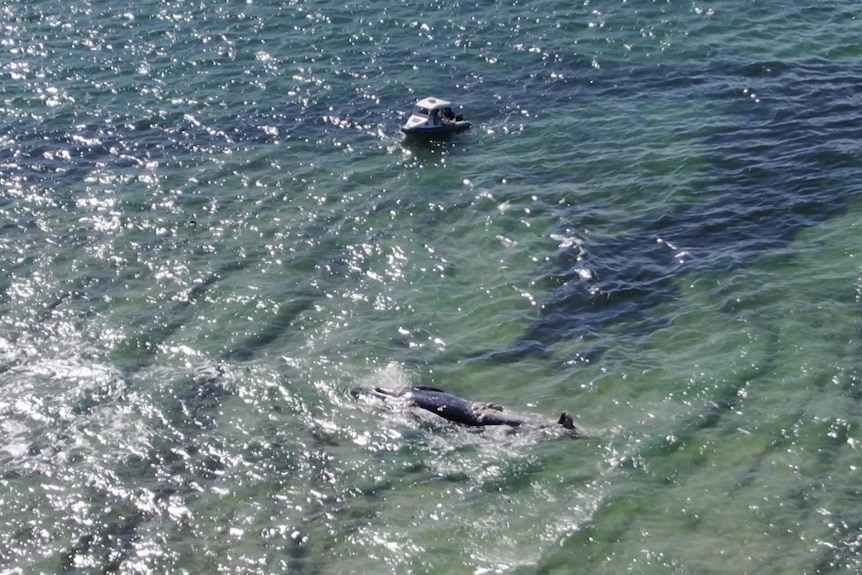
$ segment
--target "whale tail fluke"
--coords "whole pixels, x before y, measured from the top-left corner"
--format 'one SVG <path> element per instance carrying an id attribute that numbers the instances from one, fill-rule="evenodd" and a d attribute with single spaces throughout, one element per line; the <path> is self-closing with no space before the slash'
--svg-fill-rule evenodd
<path id="1" fill-rule="evenodd" d="M 558 424 L 562 425 L 565 429 L 574 430 L 575 428 L 572 417 L 564 411 L 559 418 Z"/>

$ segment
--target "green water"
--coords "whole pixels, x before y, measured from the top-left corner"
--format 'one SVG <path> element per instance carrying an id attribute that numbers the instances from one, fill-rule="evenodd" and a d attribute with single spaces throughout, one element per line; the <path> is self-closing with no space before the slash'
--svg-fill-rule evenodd
<path id="1" fill-rule="evenodd" d="M 0 1 L 0 118 L 0 561 L 0 573 L 480 573 L 854 573 L 860 569 L 860 326 L 859 77 L 855 6 L 842 1 L 801 8 L 772 2 L 527 4 L 100 2 L 78 4 Z M 576 440 L 556 428 L 462 428 L 423 411 L 350 393 L 356 389 L 426 384 L 547 422 L 572 412 L 582 434 Z M 453 97 L 475 126 L 448 141 L 406 142 L 397 129 L 417 96 Z"/>

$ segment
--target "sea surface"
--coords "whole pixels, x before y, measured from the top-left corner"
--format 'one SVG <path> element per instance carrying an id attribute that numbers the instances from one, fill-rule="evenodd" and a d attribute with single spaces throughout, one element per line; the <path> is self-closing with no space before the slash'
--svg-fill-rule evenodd
<path id="1" fill-rule="evenodd" d="M 0 0 L 0 573 L 243 574 L 850 574 L 862 569 L 862 29 L 858 1 L 780 2 L 773 0 L 454 1 Z M 376 401 L 356 389 L 428 385 L 550 423 L 569 411 L 582 431 L 577 440 L 553 427 L 467 429 L 401 404 Z M 472 130 L 441 141 L 408 141 L 398 130 L 416 99 L 429 95 L 451 98 L 473 124 Z"/>

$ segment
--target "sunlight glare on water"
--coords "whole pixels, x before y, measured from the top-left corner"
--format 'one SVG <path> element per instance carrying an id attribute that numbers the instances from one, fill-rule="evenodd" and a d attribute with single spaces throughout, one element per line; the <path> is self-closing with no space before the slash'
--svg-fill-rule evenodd
<path id="1" fill-rule="evenodd" d="M 25 3 L 0 0 L 3 134 L 0 139 L 0 572 L 383 573 L 855 572 L 859 570 L 859 299 L 859 56 L 855 7 L 845 1 L 810 7 L 761 2 L 618 4 L 314 3 Z M 414 407 L 362 393 L 377 387 L 432 386 L 474 400 L 496 403 L 549 427 L 466 428 Z M 398 129 L 418 97 L 451 97 L 474 125 L 470 131 L 439 141 L 410 141 Z M 583 436 L 575 440 L 553 424 L 564 411 L 572 414 Z"/>

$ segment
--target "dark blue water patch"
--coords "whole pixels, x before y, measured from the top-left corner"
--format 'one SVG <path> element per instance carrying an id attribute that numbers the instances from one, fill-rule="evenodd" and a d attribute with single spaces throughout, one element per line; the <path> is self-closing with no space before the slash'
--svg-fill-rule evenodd
<path id="1" fill-rule="evenodd" d="M 341 138 L 340 134 L 345 127 L 354 132 L 348 136 L 354 140 L 366 131 L 370 147 L 380 147 L 377 129 L 381 125 L 394 132 L 413 104 L 391 89 L 391 95 L 380 103 L 370 101 L 361 94 L 348 92 L 337 100 L 324 100 L 299 103 L 295 99 L 267 93 L 263 101 L 238 103 L 227 114 L 206 107 L 156 103 L 156 110 L 137 101 L 130 95 L 130 103 L 121 110 L 91 110 L 82 118 L 65 109 L 39 119 L 24 117 L 8 122 L 7 132 L 15 135 L 15 141 L 0 148 L 0 161 L 15 180 L 56 190 L 60 201 L 68 199 L 61 190 L 76 191 L 72 185 L 82 181 L 96 169 L 139 169 L 151 161 L 163 164 L 205 162 L 210 156 L 251 145 L 284 145 L 287 153 L 293 140 L 322 146 Z"/>
<path id="2" fill-rule="evenodd" d="M 707 90 L 720 114 L 706 118 L 701 138 L 708 153 L 708 166 L 687 186 L 706 191 L 711 199 L 686 205 L 661 215 L 654 221 L 643 221 L 632 233 L 606 240 L 589 238 L 581 247 L 564 250 L 556 255 L 556 269 L 545 273 L 541 281 L 554 285 L 541 303 L 541 314 L 511 350 L 526 354 L 566 339 L 583 338 L 628 322 L 651 331 L 648 311 L 677 297 L 676 282 L 681 275 L 694 271 L 731 271 L 768 251 L 786 247 L 800 229 L 813 226 L 844 211 L 847 200 L 862 193 L 862 165 L 858 160 L 862 131 L 859 111 L 849 103 L 858 101 L 862 88 L 862 65 L 815 62 L 798 66 L 753 64 L 729 69 L 720 63 L 716 72 L 733 73 L 722 82 L 756 83 L 762 106 L 725 92 Z M 663 99 L 675 89 L 676 81 L 666 84 L 649 77 L 644 91 L 637 85 L 627 87 L 625 94 L 660 92 Z M 564 230 L 582 229 L 585 217 L 580 205 L 560 217 Z M 581 268 L 587 264 L 595 279 L 581 280 Z M 688 254 L 683 258 L 668 246 L 674 245 Z M 652 327 L 664 325 L 660 319 L 653 320 Z"/>
<path id="3" fill-rule="evenodd" d="M 205 162 L 210 156 L 250 145 L 270 145 L 292 140 L 316 142 L 330 138 L 335 130 L 326 119 L 332 112 L 324 105 L 305 107 L 285 103 L 280 105 L 252 106 L 238 113 L 211 118 L 194 116 L 195 111 L 172 110 L 148 115 L 125 115 L 104 119 L 96 118 L 86 122 L 76 122 L 74 126 L 59 122 L 62 126 L 23 125 L 15 126 L 16 141 L 0 150 L 0 161 L 14 180 L 55 190 L 57 201 L 71 202 L 69 195 L 75 192 L 74 184 L 82 181 L 96 169 L 140 169 L 151 161 L 163 164 Z M 351 125 L 385 118 L 389 115 L 366 106 L 351 110 Z"/>

